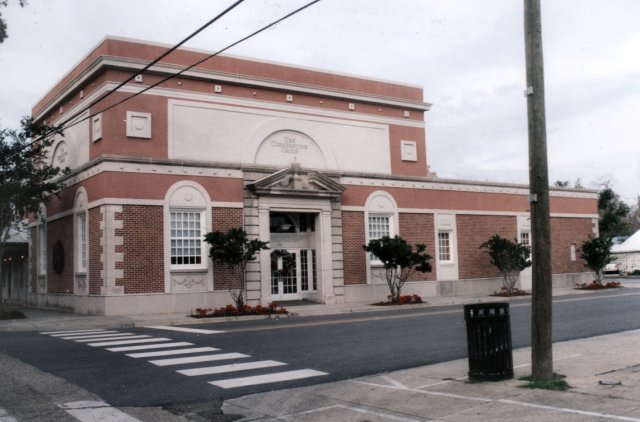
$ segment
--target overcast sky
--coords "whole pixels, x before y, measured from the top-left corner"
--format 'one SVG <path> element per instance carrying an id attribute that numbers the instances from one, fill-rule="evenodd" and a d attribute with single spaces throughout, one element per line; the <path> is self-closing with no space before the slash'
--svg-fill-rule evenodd
<path id="1" fill-rule="evenodd" d="M 424 86 L 424 100 L 434 104 L 425 117 L 430 169 L 445 178 L 528 183 L 528 170 L 524 56 L 523 1 L 515 0 L 325 0 L 228 52 L 232 54 L 415 84 Z M 542 0 L 542 11 L 550 181 L 580 179 L 587 188 L 603 178 L 612 179 L 614 189 L 629 203 L 635 203 L 640 187 L 640 89 L 640 0 Z M 9 37 L 0 47 L 0 127 L 16 127 L 21 116 L 29 114 L 32 106 L 107 34 L 172 44 L 177 43 L 233 2 L 229 0 L 29 0 L 25 8 L 18 7 L 18 0 L 9 0 L 9 7 L 0 9 L 7 21 Z M 187 46 L 215 51 L 308 2 L 304 0 L 247 0 L 228 15 L 189 42 Z"/>

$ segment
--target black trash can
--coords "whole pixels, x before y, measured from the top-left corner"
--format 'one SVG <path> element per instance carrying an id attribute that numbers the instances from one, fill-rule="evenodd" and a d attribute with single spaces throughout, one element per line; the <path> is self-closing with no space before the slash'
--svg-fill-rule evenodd
<path id="1" fill-rule="evenodd" d="M 465 304 L 464 309 L 467 333 L 469 369 L 468 376 L 471 381 L 494 381 L 510 379 L 514 376 L 513 367 L 512 348 L 510 322 L 509 307 L 508 303 Z"/>

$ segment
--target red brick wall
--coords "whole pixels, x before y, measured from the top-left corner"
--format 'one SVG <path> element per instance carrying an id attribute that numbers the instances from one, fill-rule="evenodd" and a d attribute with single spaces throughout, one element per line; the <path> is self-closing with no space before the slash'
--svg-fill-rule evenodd
<path id="1" fill-rule="evenodd" d="M 499 272 L 491 263 L 489 255 L 483 250 L 479 249 L 480 245 L 496 234 L 509 239 L 515 239 L 517 235 L 517 222 L 516 217 L 502 216 L 457 215 L 456 219 L 458 248 L 459 272 L 459 279 L 465 279 L 495 277 L 501 276 Z"/>
<path id="2" fill-rule="evenodd" d="M 364 216 L 364 212 L 342 211 L 343 241 L 343 250 L 344 284 L 366 284 L 366 253 L 363 249 L 363 245 L 366 243 Z"/>
<path id="3" fill-rule="evenodd" d="M 551 218 L 552 265 L 552 271 L 554 274 L 583 272 L 589 270 L 584 266 L 584 262 L 579 256 L 579 252 L 576 250 L 576 260 L 571 262 L 570 247 L 571 244 L 575 244 L 577 249 L 581 246 L 582 242 L 588 239 L 589 235 L 593 235 L 593 226 L 590 219 L 582 218 Z"/>
<path id="4" fill-rule="evenodd" d="M 47 237 L 47 280 L 48 292 L 53 293 L 66 293 L 73 294 L 74 280 L 74 258 L 73 225 L 74 217 L 71 215 L 48 223 L 47 228 L 48 232 Z M 64 251 L 64 266 L 62 274 L 58 275 L 54 270 L 53 263 L 53 248 L 57 241 L 61 241 Z"/>
<path id="5" fill-rule="evenodd" d="M 100 287 L 104 284 L 100 273 L 104 269 L 104 265 L 101 261 L 101 255 L 103 252 L 103 248 L 101 245 L 101 238 L 104 234 L 100 228 L 100 224 L 102 220 L 102 215 L 99 208 L 93 208 L 88 211 L 88 216 L 89 220 L 88 225 L 88 241 L 89 255 L 88 259 L 89 267 L 88 272 L 89 294 L 100 294 Z"/>
<path id="6" fill-rule="evenodd" d="M 212 225 L 213 231 L 220 231 L 225 232 L 232 228 L 237 228 L 244 227 L 243 218 L 243 210 L 238 208 L 212 208 Z M 226 265 L 213 264 L 213 268 L 214 290 L 226 290 L 232 288 L 241 288 L 243 285 L 243 277 L 241 269 L 235 268 L 233 272 Z M 204 245 L 207 250 L 207 257 L 209 244 L 205 243 Z"/>
<path id="7" fill-rule="evenodd" d="M 412 245 L 422 243 L 427 245 L 427 253 L 433 257 L 431 263 L 433 268 L 431 273 L 424 273 L 416 272 L 410 278 L 410 280 L 436 280 L 435 250 L 434 239 L 434 221 L 433 214 L 399 214 L 399 235 Z"/>
<path id="8" fill-rule="evenodd" d="M 164 253 L 163 244 L 164 240 L 163 207 L 156 206 L 123 205 L 123 212 L 115 214 L 116 220 L 123 220 L 123 229 L 116 229 L 116 236 L 123 235 L 123 246 L 116 246 L 116 252 L 123 252 L 123 262 L 115 264 L 117 269 L 123 269 L 123 279 L 116 279 L 116 285 L 124 287 L 125 294 L 140 293 L 161 293 L 165 291 L 164 276 Z"/>

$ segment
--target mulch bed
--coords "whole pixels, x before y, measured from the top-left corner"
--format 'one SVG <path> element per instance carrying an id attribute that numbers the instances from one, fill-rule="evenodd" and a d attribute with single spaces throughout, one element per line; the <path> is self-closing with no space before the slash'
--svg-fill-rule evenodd
<path id="1" fill-rule="evenodd" d="M 0 320 L 24 319 L 26 317 L 25 316 L 22 312 L 13 310 L 14 311 L 5 311 L 1 313 L 0 314 Z"/>
<path id="2" fill-rule="evenodd" d="M 500 297 L 510 297 L 527 296 L 531 295 L 531 293 L 523 290 L 517 289 L 515 289 L 510 292 L 506 290 L 496 291 L 492 294 L 489 296 Z"/>
<path id="3" fill-rule="evenodd" d="M 578 290 L 597 290 L 608 289 L 621 288 L 623 287 L 620 282 L 608 282 L 604 284 L 599 284 L 595 282 L 595 281 L 589 284 L 585 283 L 577 283 L 575 289 Z"/>

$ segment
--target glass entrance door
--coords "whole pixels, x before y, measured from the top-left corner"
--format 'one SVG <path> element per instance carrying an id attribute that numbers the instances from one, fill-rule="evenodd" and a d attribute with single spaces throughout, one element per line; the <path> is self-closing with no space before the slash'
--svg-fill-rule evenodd
<path id="1" fill-rule="evenodd" d="M 294 300 L 303 298 L 301 293 L 311 291 L 317 289 L 317 283 L 315 257 L 315 251 L 307 249 L 276 249 L 271 254 L 271 295 L 274 300 Z"/>

